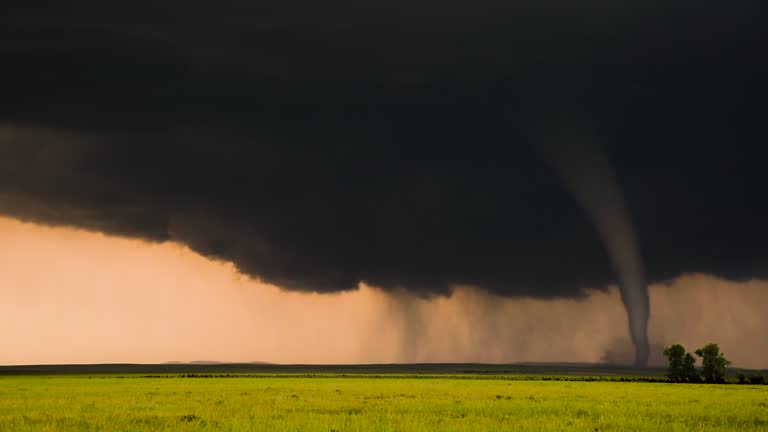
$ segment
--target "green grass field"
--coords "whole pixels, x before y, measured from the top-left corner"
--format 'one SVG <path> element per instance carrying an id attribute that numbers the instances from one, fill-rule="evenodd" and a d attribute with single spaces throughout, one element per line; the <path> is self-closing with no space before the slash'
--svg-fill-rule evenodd
<path id="1" fill-rule="evenodd" d="M 153 431 L 157 430 L 190 431 L 507 431 L 763 431 L 768 430 L 768 386 L 730 385 L 688 385 L 635 382 L 593 382 L 526 380 L 484 376 L 383 376 L 268 376 L 225 378 L 144 377 L 137 375 L 12 375 L 0 377 L 0 431 Z"/>

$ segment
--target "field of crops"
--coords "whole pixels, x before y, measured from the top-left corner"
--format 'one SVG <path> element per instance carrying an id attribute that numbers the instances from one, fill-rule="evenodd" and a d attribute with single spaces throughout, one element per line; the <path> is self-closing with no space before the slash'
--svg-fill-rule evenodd
<path id="1" fill-rule="evenodd" d="M 0 377 L 0 431 L 51 431 L 112 430 L 149 431 L 157 430 L 232 431 L 480 431 L 506 430 L 533 431 L 634 431 L 643 430 L 672 431 L 768 431 L 768 386 L 693 385 L 634 382 L 589 382 L 509 379 L 505 377 L 434 376 L 415 377 L 325 376 L 290 377 L 268 376 L 200 378 L 97 375 L 22 375 Z"/>

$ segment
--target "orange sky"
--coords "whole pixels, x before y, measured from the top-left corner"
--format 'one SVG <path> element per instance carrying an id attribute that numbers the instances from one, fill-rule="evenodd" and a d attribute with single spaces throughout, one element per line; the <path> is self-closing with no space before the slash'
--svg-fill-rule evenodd
<path id="1" fill-rule="evenodd" d="M 453 296 L 419 300 L 401 292 L 391 295 L 364 285 L 358 291 L 324 295 L 287 292 L 239 275 L 229 263 L 213 262 L 175 243 L 155 244 L 69 229 L 44 227 L 0 217 L 0 364 L 143 362 L 210 360 L 290 363 L 481 362 L 554 361 L 594 362 L 609 359 L 620 361 L 633 358 L 626 334 L 626 319 L 617 291 L 589 291 L 583 300 L 501 299 L 470 287 L 457 287 Z M 719 342 L 729 358 L 738 366 L 768 368 L 768 345 L 761 343 L 768 324 L 768 281 L 731 282 L 704 275 L 688 275 L 665 285 L 651 286 L 652 315 L 649 334 L 655 350 L 670 342 L 682 342 L 690 349 L 711 340 Z"/>

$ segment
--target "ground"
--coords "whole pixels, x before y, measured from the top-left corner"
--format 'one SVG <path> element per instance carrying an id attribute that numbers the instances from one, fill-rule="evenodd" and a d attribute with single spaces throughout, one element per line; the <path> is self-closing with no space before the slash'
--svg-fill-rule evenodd
<path id="1" fill-rule="evenodd" d="M 121 374 L 0 374 L 0 431 L 153 431 L 158 430 L 191 431 L 490 431 L 498 430 L 539 431 L 768 431 L 768 386 L 684 384 L 632 381 L 599 381 L 603 379 L 621 379 L 616 376 L 587 377 L 462 374 L 295 374 L 207 375 L 171 374 L 163 375 Z"/>

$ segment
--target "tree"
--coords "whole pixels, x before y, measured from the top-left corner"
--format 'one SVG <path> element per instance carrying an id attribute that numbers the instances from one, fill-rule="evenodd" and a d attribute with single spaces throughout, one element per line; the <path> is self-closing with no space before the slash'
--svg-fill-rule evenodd
<path id="1" fill-rule="evenodd" d="M 724 380 L 726 367 L 731 364 L 720 351 L 719 345 L 714 343 L 709 343 L 695 351 L 696 355 L 702 358 L 703 364 L 703 374 L 706 381 L 711 382 L 723 382 Z"/>
<path id="2" fill-rule="evenodd" d="M 684 366 L 686 353 L 685 348 L 679 344 L 674 344 L 664 349 L 664 355 L 667 357 L 669 364 L 667 371 L 667 377 L 674 382 L 678 382 L 685 381 Z"/>
<path id="3" fill-rule="evenodd" d="M 667 377 L 674 382 L 700 382 L 701 380 L 697 372 L 695 364 L 696 360 L 691 354 L 686 352 L 685 348 L 679 344 L 675 344 L 668 347 L 664 350 L 664 354 L 667 358 L 669 362 L 669 366 L 667 370 Z"/>
<path id="4" fill-rule="evenodd" d="M 689 382 L 700 382 L 701 380 L 696 369 L 695 364 L 696 359 L 690 353 L 686 353 L 683 358 L 682 367 L 682 374 L 685 380 Z"/>

